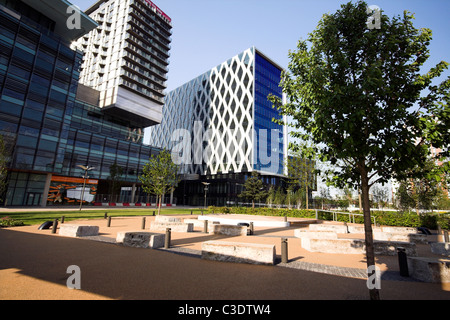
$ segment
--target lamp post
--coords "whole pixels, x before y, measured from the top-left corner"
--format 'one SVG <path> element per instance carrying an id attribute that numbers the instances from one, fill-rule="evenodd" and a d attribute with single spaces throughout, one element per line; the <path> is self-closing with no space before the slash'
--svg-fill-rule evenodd
<path id="1" fill-rule="evenodd" d="M 88 171 L 90 171 L 94 169 L 94 167 L 85 166 L 81 165 L 79 165 L 77 166 L 84 170 L 84 172 L 83 179 L 84 179 L 82 192 L 81 193 L 80 205 L 79 210 L 81 211 L 84 198 L 84 194 L 86 182 L 86 179 L 90 177 L 87 176 Z"/>
<path id="2" fill-rule="evenodd" d="M 205 186 L 204 189 L 205 193 L 204 208 L 206 211 L 207 199 L 207 195 L 208 187 L 210 184 L 211 183 L 203 182 L 201 183 Z"/>

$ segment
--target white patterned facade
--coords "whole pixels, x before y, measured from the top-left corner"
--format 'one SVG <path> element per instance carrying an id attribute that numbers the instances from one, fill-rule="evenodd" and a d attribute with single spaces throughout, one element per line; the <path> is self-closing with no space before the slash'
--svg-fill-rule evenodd
<path id="1" fill-rule="evenodd" d="M 163 118 L 161 124 L 148 129 L 150 138 L 149 145 L 172 150 L 175 161 L 181 165 L 183 174 L 210 175 L 236 173 L 246 173 L 256 170 L 263 174 L 282 176 L 283 172 L 281 164 L 287 147 L 285 128 L 281 126 L 263 133 L 263 137 L 275 134 L 273 139 L 277 144 L 272 144 L 271 151 L 261 150 L 260 144 L 267 147 L 267 143 L 256 143 L 260 133 L 255 130 L 255 111 L 258 107 L 255 97 L 255 91 L 258 87 L 255 82 L 255 57 L 262 54 L 253 47 L 243 52 L 169 93 L 163 111 Z M 270 165 L 265 168 L 255 167 L 261 152 L 265 154 L 261 158 Z"/>

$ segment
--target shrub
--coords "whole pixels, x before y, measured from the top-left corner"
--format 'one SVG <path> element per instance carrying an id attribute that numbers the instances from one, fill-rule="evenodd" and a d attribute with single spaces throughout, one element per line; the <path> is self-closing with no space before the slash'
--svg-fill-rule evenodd
<path id="1" fill-rule="evenodd" d="M 388 226 L 417 227 L 426 227 L 433 230 L 437 229 L 438 224 L 445 230 L 450 230 L 450 215 L 438 214 L 424 214 L 418 215 L 414 213 L 402 213 L 385 211 L 383 212 L 372 212 L 371 216 L 376 218 L 376 224 Z M 228 213 L 237 214 L 258 215 L 303 218 L 310 218 L 314 219 L 316 216 L 316 211 L 312 209 L 308 210 L 304 209 L 287 209 L 283 208 L 279 209 L 273 208 L 261 208 L 241 207 L 214 207 L 212 206 L 208 208 L 208 213 Z M 318 210 L 318 218 L 322 220 L 333 220 L 333 214 L 338 222 L 353 222 L 361 224 L 365 223 L 362 215 L 354 215 L 349 220 L 349 215 L 337 212 L 334 214 L 331 212 Z"/>
<path id="2" fill-rule="evenodd" d="M 22 221 L 13 219 L 7 216 L 5 217 L 0 218 L 0 227 L 6 227 L 19 226 L 23 226 L 24 224 Z"/>

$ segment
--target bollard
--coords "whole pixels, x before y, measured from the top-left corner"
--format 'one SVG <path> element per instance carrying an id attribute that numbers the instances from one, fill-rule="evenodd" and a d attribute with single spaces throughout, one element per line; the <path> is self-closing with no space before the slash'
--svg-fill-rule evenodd
<path id="1" fill-rule="evenodd" d="M 145 217 L 142 218 L 141 229 L 144 230 L 145 229 L 146 219 Z"/>
<path id="2" fill-rule="evenodd" d="M 449 237 L 449 232 L 446 230 L 442 231 L 444 232 L 444 241 L 445 243 L 449 243 L 450 242 Z"/>
<path id="3" fill-rule="evenodd" d="M 254 226 L 253 222 L 250 222 L 250 235 L 253 235 L 254 233 Z"/>
<path id="4" fill-rule="evenodd" d="M 204 220 L 204 226 L 203 231 L 204 233 L 208 233 L 208 220 Z"/>
<path id="5" fill-rule="evenodd" d="M 409 273 L 407 261 L 407 257 L 405 248 L 401 247 L 397 247 L 398 258 L 400 271 L 400 275 L 403 277 L 409 277 Z"/>
<path id="6" fill-rule="evenodd" d="M 287 222 L 287 216 L 285 214 L 284 218 L 284 222 Z"/>
<path id="7" fill-rule="evenodd" d="M 153 211 L 153 216 L 155 216 L 155 211 Z"/>
<path id="8" fill-rule="evenodd" d="M 108 215 L 107 212 L 105 212 L 104 217 L 104 219 L 107 219 Z"/>
<path id="9" fill-rule="evenodd" d="M 193 215 L 193 211 L 191 209 L 191 215 Z"/>
<path id="10" fill-rule="evenodd" d="M 108 216 L 107 221 L 107 227 L 110 227 L 111 225 L 111 216 Z"/>
<path id="11" fill-rule="evenodd" d="M 203 217 L 203 211 L 202 209 L 201 214 Z"/>
<path id="12" fill-rule="evenodd" d="M 165 249 L 169 249 L 170 248 L 171 238 L 171 228 L 166 228 L 165 241 Z"/>
<path id="13" fill-rule="evenodd" d="M 65 216 L 62 216 L 61 219 L 61 224 L 63 224 L 65 219 Z"/>
<path id="14" fill-rule="evenodd" d="M 57 227 L 58 223 L 58 219 L 56 219 L 53 221 L 52 232 L 54 235 L 56 232 Z"/>
<path id="15" fill-rule="evenodd" d="M 287 263 L 288 261 L 288 239 L 286 238 L 282 238 L 281 241 L 281 262 L 283 263 Z"/>

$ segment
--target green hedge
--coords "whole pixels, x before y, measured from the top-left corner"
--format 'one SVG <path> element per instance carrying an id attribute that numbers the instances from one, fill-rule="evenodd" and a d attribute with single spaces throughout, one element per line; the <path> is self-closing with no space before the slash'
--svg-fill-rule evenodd
<path id="1" fill-rule="evenodd" d="M 387 226 L 419 227 L 423 226 L 436 231 L 438 225 L 445 230 L 450 230 L 450 215 L 446 214 L 432 214 L 430 213 L 418 215 L 414 213 L 382 212 L 371 212 L 372 217 L 375 217 L 377 224 Z M 316 210 L 296 209 L 290 209 L 262 208 L 234 207 L 218 207 L 210 206 L 208 209 L 208 213 L 221 213 L 272 216 L 303 218 L 310 218 L 314 219 L 316 216 Z M 333 213 L 318 210 L 318 219 L 333 221 Z M 336 220 L 343 222 L 350 222 L 348 214 L 336 213 Z M 354 216 L 355 223 L 363 224 L 363 216 Z M 353 222 L 353 217 L 350 221 Z"/>

